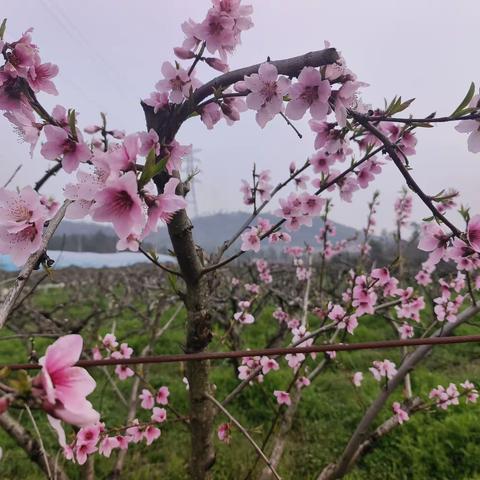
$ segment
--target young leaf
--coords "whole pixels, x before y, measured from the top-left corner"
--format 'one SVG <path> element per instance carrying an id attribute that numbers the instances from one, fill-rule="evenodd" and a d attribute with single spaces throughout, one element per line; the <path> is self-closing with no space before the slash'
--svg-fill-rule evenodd
<path id="1" fill-rule="evenodd" d="M 161 159 L 157 163 L 155 150 L 156 149 L 152 148 L 146 157 L 146 161 L 141 175 L 139 181 L 139 189 L 146 185 L 149 181 L 161 172 L 165 167 L 167 163 L 169 157 L 167 156 Z"/>
<path id="2" fill-rule="evenodd" d="M 475 86 L 474 82 L 472 82 L 468 91 L 466 95 L 460 104 L 457 108 L 452 114 L 451 116 L 454 117 L 462 116 L 464 112 L 463 111 L 469 104 L 473 97 L 475 92 Z"/>
<path id="3" fill-rule="evenodd" d="M 404 102 L 399 105 L 397 110 L 396 113 L 402 112 L 403 111 L 409 107 L 413 102 L 415 99 L 415 97 Z"/>
<path id="4" fill-rule="evenodd" d="M 7 20 L 5 17 L 2 22 L 0 26 L 0 40 L 3 40 L 3 38 L 6 28 L 6 24 Z"/>
<path id="5" fill-rule="evenodd" d="M 69 126 L 72 138 L 76 141 L 78 141 L 76 129 L 76 117 L 75 110 L 73 109 L 68 111 L 68 116 Z"/>

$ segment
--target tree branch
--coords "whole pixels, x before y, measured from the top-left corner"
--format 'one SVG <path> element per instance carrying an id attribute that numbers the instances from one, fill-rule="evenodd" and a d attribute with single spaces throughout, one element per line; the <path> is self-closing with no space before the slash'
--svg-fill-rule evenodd
<path id="1" fill-rule="evenodd" d="M 442 221 L 452 232 L 456 237 L 461 238 L 461 231 L 447 219 L 444 215 L 440 213 L 434 205 L 430 197 L 426 195 L 413 178 L 398 155 L 396 145 L 391 142 L 386 136 L 361 115 L 351 110 L 350 113 L 355 120 L 382 142 L 391 158 L 406 181 L 409 188 L 417 194 L 417 195 L 429 209 L 437 219 Z"/>
<path id="2" fill-rule="evenodd" d="M 261 449 L 258 445 L 253 439 L 247 431 L 230 413 L 221 403 L 212 396 L 206 393 L 207 398 L 218 408 L 232 421 L 251 444 L 257 452 L 260 457 L 262 458 L 277 480 L 281 480 L 281 478 L 269 460 Z"/>
<path id="3" fill-rule="evenodd" d="M 287 59 L 268 62 L 277 67 L 278 74 L 293 77 L 298 76 L 301 70 L 306 66 L 318 67 L 335 63 L 340 58 L 335 48 L 328 48 L 322 50 L 311 52 L 298 56 Z M 252 74 L 257 72 L 263 62 L 251 66 L 231 71 L 219 76 L 197 89 L 193 94 L 193 103 L 196 105 L 210 95 L 216 90 L 222 90 Z"/>
<path id="4" fill-rule="evenodd" d="M 0 417 L 0 425 L 13 440 L 23 449 L 30 459 L 38 465 L 47 476 L 49 471 L 54 471 L 54 478 L 58 480 L 68 480 L 66 473 L 56 463 L 54 459 L 45 452 L 45 457 L 42 453 L 41 447 L 38 441 L 34 439 L 26 429 L 17 421 L 7 413 L 3 413 Z M 45 458 L 48 462 L 48 466 L 45 462 Z"/>
<path id="5" fill-rule="evenodd" d="M 54 166 L 48 169 L 45 173 L 34 185 L 34 190 L 38 192 L 41 188 L 47 181 L 50 177 L 54 176 L 60 171 L 62 167 L 62 164 L 59 160 Z"/>
<path id="6" fill-rule="evenodd" d="M 331 480 L 340 478 L 346 474 L 352 466 L 355 455 L 359 447 L 365 440 L 368 434 L 368 430 L 394 390 L 400 385 L 407 374 L 412 370 L 429 354 L 434 345 L 423 345 L 414 350 L 403 362 L 399 368 L 396 375 L 388 382 L 385 389 L 383 389 L 376 399 L 370 406 L 355 430 L 339 460 L 334 467 L 330 465 L 325 468 L 316 480 Z M 445 337 L 449 335 L 460 325 L 465 322 L 480 311 L 480 306 L 473 306 L 468 308 L 459 314 L 455 322 L 444 325 L 433 334 L 430 338 L 441 337 Z"/>

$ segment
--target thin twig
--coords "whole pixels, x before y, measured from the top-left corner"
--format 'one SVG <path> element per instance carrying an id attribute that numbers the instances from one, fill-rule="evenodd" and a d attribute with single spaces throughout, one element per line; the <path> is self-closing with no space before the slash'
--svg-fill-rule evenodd
<path id="1" fill-rule="evenodd" d="M 281 480 L 280 475 L 276 471 L 270 461 L 258 445 L 253 439 L 247 431 L 236 419 L 233 415 L 231 415 L 221 403 L 213 397 L 207 393 L 206 397 L 211 401 L 232 421 L 252 445 L 255 449 L 260 457 L 262 458 L 277 480 Z"/>
<path id="2" fill-rule="evenodd" d="M 128 403 L 121 391 L 119 389 L 107 368 L 107 367 L 103 366 L 102 369 L 110 384 L 120 400 L 126 408 L 128 405 Z"/>
<path id="3" fill-rule="evenodd" d="M 52 476 L 50 468 L 49 459 L 44 446 L 42 437 L 39 430 L 35 420 L 29 407 L 26 403 L 25 405 L 25 409 L 27 412 L 33 425 L 35 431 L 37 435 L 41 451 L 44 458 L 45 466 L 46 466 L 47 474 L 49 479 L 52 479 Z"/>
<path id="4" fill-rule="evenodd" d="M 41 188 L 47 181 L 51 177 L 56 175 L 61 169 L 62 165 L 60 161 L 58 161 L 53 167 L 49 168 L 41 178 L 36 182 L 34 186 L 34 190 L 38 192 Z"/>
<path id="5" fill-rule="evenodd" d="M 452 231 L 453 235 L 459 238 L 462 238 L 461 231 L 442 214 L 438 210 L 434 205 L 430 197 L 426 195 L 413 178 L 398 155 L 397 150 L 397 146 L 394 144 L 381 132 L 367 120 L 362 116 L 351 110 L 349 112 L 356 121 L 381 141 L 398 169 L 406 181 L 409 188 L 417 194 L 417 195 L 429 209 L 436 218 L 441 221 Z"/>
<path id="6" fill-rule="evenodd" d="M 395 122 L 408 124 L 413 123 L 442 123 L 455 121 L 468 120 L 476 120 L 480 119 L 480 113 L 476 113 L 472 114 L 466 115 L 460 117 L 456 117 L 448 116 L 440 117 L 410 118 L 400 118 L 386 116 L 376 115 L 368 116 L 370 115 L 361 115 L 364 119 L 370 122 Z"/>
<path id="7" fill-rule="evenodd" d="M 22 167 L 22 164 L 19 164 L 16 168 L 12 174 L 3 186 L 3 188 L 6 188 L 12 181 L 15 177 L 16 175 Z"/>
<path id="8" fill-rule="evenodd" d="M 154 264 L 161 269 L 166 272 L 177 276 L 182 276 L 180 272 L 171 269 L 167 267 L 159 262 L 154 258 L 140 246 L 139 247 L 139 251 L 148 259 Z"/>
<path id="9" fill-rule="evenodd" d="M 301 140 L 303 137 L 302 135 L 292 122 L 287 118 L 283 112 L 279 112 L 282 117 L 286 122 L 294 131 Z"/>
<path id="10" fill-rule="evenodd" d="M 354 170 L 366 161 L 384 149 L 384 146 L 376 148 L 358 161 L 353 163 L 350 167 L 331 180 L 326 182 L 314 192 L 314 196 L 318 196 L 323 192 L 337 183 Z M 230 263 L 245 253 L 245 251 L 239 250 L 239 251 L 226 259 L 205 267 L 202 271 L 202 275 L 208 273 L 224 266 Z M 285 217 L 275 224 L 266 232 L 259 237 L 261 241 L 277 230 L 286 222 Z M 262 207 L 258 207 L 257 214 L 249 221 L 251 222 L 257 215 L 260 211 Z"/>

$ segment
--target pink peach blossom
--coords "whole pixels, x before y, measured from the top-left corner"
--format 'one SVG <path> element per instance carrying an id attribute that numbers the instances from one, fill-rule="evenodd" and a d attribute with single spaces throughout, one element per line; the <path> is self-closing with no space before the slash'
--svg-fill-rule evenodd
<path id="1" fill-rule="evenodd" d="M 92 425 L 98 422 L 99 414 L 93 408 L 90 402 L 85 399 L 96 388 L 96 382 L 84 368 L 74 366 L 79 359 L 82 351 L 83 341 L 81 336 L 72 334 L 60 338 L 47 348 L 45 355 L 38 360 L 43 369 L 34 381 L 35 387 L 39 390 L 38 394 L 43 400 L 43 408 L 51 415 L 68 423 L 82 427 Z"/>
<path id="2" fill-rule="evenodd" d="M 160 429 L 151 425 L 148 425 L 145 429 L 143 433 L 143 438 L 145 439 L 146 443 L 149 447 L 153 442 L 154 441 L 160 437 L 161 433 Z"/>
<path id="3" fill-rule="evenodd" d="M 283 107 L 283 96 L 287 93 L 290 82 L 286 77 L 278 76 L 278 72 L 276 67 L 269 63 L 263 63 L 259 68 L 258 72 L 244 78 L 245 88 L 250 91 L 246 98 L 246 103 L 249 108 L 257 111 L 256 118 L 258 124 L 263 128 L 274 116 L 282 111 Z"/>
<path id="4" fill-rule="evenodd" d="M 119 379 L 123 381 L 133 376 L 135 373 L 132 369 L 127 366 L 129 365 L 118 365 L 115 369 L 115 373 L 118 377 Z"/>
<path id="5" fill-rule="evenodd" d="M 217 430 L 217 435 L 220 441 L 221 441 L 227 444 L 230 442 L 231 432 L 231 424 L 229 423 L 224 423 L 220 425 L 219 426 Z"/>
<path id="6" fill-rule="evenodd" d="M 150 232 L 157 230 L 159 221 L 170 222 L 175 212 L 187 208 L 187 201 L 180 195 L 176 195 L 176 189 L 180 182 L 177 178 L 172 177 L 165 185 L 163 193 L 150 199 L 147 215 L 148 217 L 143 236 Z"/>
<path id="7" fill-rule="evenodd" d="M 195 90 L 201 83 L 195 78 L 193 71 L 189 76 L 187 71 L 180 67 L 176 68 L 169 62 L 164 62 L 161 69 L 164 78 L 156 83 L 155 88 L 161 93 L 169 93 L 169 100 L 173 103 L 177 104 L 182 103 L 184 99 L 189 98 L 191 90 Z"/>
<path id="8" fill-rule="evenodd" d="M 289 91 L 290 100 L 287 105 L 286 110 L 286 115 L 293 120 L 297 120 L 302 118 L 308 108 L 312 117 L 317 120 L 323 120 L 326 116 L 329 109 L 328 100 L 330 96 L 331 89 L 328 80 L 323 80 L 319 71 L 312 67 L 304 67 L 298 77 L 298 81 L 290 86 Z"/>
<path id="9" fill-rule="evenodd" d="M 355 372 L 352 378 L 352 383 L 353 383 L 355 387 L 360 387 L 362 383 L 363 379 L 363 373 L 361 372 Z"/>
<path id="10" fill-rule="evenodd" d="M 275 390 L 274 393 L 274 397 L 275 395 L 278 404 L 281 405 L 285 405 L 290 406 L 291 404 L 291 400 L 290 395 L 289 393 L 285 391 Z"/>
<path id="11" fill-rule="evenodd" d="M 252 227 L 247 230 L 241 235 L 242 243 L 240 247 L 242 251 L 247 251 L 251 250 L 255 252 L 259 251 L 261 247 L 261 241 L 259 237 L 257 227 Z"/>
<path id="12" fill-rule="evenodd" d="M 142 101 L 147 105 L 153 107 L 155 115 L 159 111 L 165 108 L 168 104 L 168 93 L 155 91 L 151 93 L 149 97 Z"/>
<path id="13" fill-rule="evenodd" d="M 130 171 L 123 175 L 117 179 L 111 180 L 103 190 L 99 191 L 95 198 L 96 204 L 92 213 L 92 218 L 97 221 L 106 221 L 111 222 L 117 234 L 122 238 L 135 231 L 141 230 L 145 223 L 145 219 L 142 202 L 138 194 L 137 180 L 134 172 Z"/>
<path id="14" fill-rule="evenodd" d="M 162 423 L 166 421 L 167 417 L 167 412 L 164 408 L 154 407 L 152 411 L 153 412 L 151 418 L 151 420 L 158 423 Z"/>
<path id="15" fill-rule="evenodd" d="M 160 387 L 156 394 L 155 399 L 156 403 L 162 405 L 167 405 L 169 402 L 168 398 L 170 394 L 169 388 L 165 386 L 161 386 L 163 387 Z"/>
<path id="16" fill-rule="evenodd" d="M 44 130 L 47 140 L 42 146 L 40 152 L 42 156 L 48 160 L 55 160 L 62 155 L 62 166 L 67 173 L 70 173 L 77 169 L 81 162 L 85 162 L 90 159 L 92 155 L 88 147 L 84 142 L 80 132 L 76 132 L 79 141 L 75 141 L 63 128 L 51 125 L 46 125 Z"/>
<path id="17" fill-rule="evenodd" d="M 142 400 L 141 405 L 142 408 L 150 410 L 154 407 L 154 397 L 150 391 L 144 388 L 139 396 L 139 398 Z"/>
<path id="18" fill-rule="evenodd" d="M 40 64 L 31 66 L 28 71 L 28 76 L 27 80 L 29 85 L 33 91 L 38 92 L 42 91 L 49 94 L 54 95 L 58 95 L 58 92 L 52 80 L 58 73 L 58 66 L 51 63 Z"/>
<path id="19" fill-rule="evenodd" d="M 400 425 L 409 420 L 409 416 L 407 412 L 401 408 L 401 406 L 399 402 L 394 402 L 392 406 L 392 409 L 395 414 L 397 420 Z"/>
<path id="20" fill-rule="evenodd" d="M 119 444 L 117 438 L 113 437 L 109 437 L 107 436 L 101 440 L 98 451 L 99 451 L 99 454 L 104 456 L 108 458 L 110 457 L 112 450 L 118 448 Z"/>
<path id="21" fill-rule="evenodd" d="M 474 215 L 470 220 L 468 224 L 467 233 L 468 242 L 471 246 L 476 252 L 480 252 L 480 215 Z"/>
<path id="22" fill-rule="evenodd" d="M 38 251 L 41 245 L 43 228 L 43 222 L 42 221 L 35 223 L 30 223 L 20 230 L 10 233 L 8 227 L 0 226 L 0 252 L 10 256 L 14 264 L 19 266 L 24 264 L 30 255 Z"/>

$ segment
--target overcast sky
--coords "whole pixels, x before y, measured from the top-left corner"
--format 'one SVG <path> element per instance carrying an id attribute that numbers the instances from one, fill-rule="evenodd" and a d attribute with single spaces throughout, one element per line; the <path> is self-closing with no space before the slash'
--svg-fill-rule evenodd
<path id="1" fill-rule="evenodd" d="M 254 7 L 254 29 L 243 33 L 243 43 L 231 59 L 231 69 L 263 61 L 269 56 L 273 59 L 285 58 L 323 48 L 324 39 L 340 50 L 359 79 L 370 84 L 363 94 L 365 102 L 382 106 L 384 98 L 390 99 L 396 94 L 417 99 L 411 111 L 416 115 L 451 113 L 465 94 L 471 81 L 480 82 L 480 63 L 478 59 L 478 28 L 480 17 L 480 3 L 467 0 L 451 2 L 430 0 L 376 0 L 342 2 L 317 0 L 249 0 Z M 200 21 L 211 3 L 206 0 L 153 1 L 85 0 L 78 2 L 63 2 L 59 0 L 2 0 L 1 15 L 8 18 L 6 40 L 14 40 L 31 25 L 35 28 L 34 41 L 39 45 L 42 60 L 59 64 L 60 73 L 56 80 L 59 96 L 42 95 L 41 100 L 50 108 L 57 104 L 77 109 L 81 126 L 98 122 L 100 110 L 107 113 L 110 127 L 132 132 L 144 129 L 144 120 L 138 100 L 147 96 L 160 76 L 160 67 L 164 60 L 174 60 L 172 48 L 181 44 L 184 37 L 179 25 L 189 17 Z M 301 164 L 313 151 L 313 138 L 305 122 L 298 122 L 298 128 L 306 135 L 300 141 L 279 117 L 261 130 L 255 122 L 253 112 L 247 112 L 238 124 L 229 128 L 222 123 L 209 131 L 195 118 L 183 126 L 177 138 L 182 143 L 192 143 L 198 151 L 201 173 L 197 187 L 198 204 L 201 214 L 241 209 L 240 178 L 250 178 L 253 161 L 261 169 L 271 169 L 275 183 L 284 178 L 291 160 Z M 480 209 L 478 180 L 480 171 L 480 157 L 467 152 L 466 136 L 455 132 L 452 124 L 417 132 L 419 140 L 416 156 L 412 157 L 415 177 L 428 193 L 433 194 L 446 187 L 459 188 L 462 193 L 462 201 L 478 213 Z M 362 226 L 366 212 L 366 203 L 375 188 L 380 189 L 382 202 L 378 217 L 379 227 L 392 228 L 392 205 L 403 183 L 393 164 L 389 163 L 373 188 L 354 195 L 352 205 L 335 200 L 334 220 L 356 227 Z M 27 145 L 19 143 L 8 122 L 2 119 L 0 123 L 0 184 L 4 183 L 18 164 L 24 164 L 14 183 L 22 186 L 38 179 L 49 164 L 37 154 L 30 160 Z M 60 197 L 66 174 L 48 183 L 44 191 Z M 415 200 L 414 217 L 418 219 L 429 215 L 424 206 Z M 205 82 L 215 74 L 212 69 L 200 69 L 198 77 Z"/>

